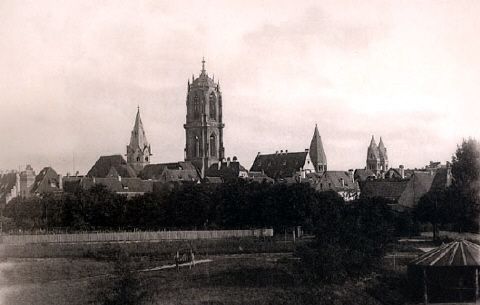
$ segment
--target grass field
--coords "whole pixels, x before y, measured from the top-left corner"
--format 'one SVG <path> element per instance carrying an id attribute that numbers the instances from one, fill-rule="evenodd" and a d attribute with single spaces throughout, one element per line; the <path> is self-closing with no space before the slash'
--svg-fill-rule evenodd
<path id="1" fill-rule="evenodd" d="M 306 285 L 295 267 L 295 260 L 292 255 L 293 244 L 277 241 L 232 239 L 234 240 L 198 241 L 191 243 L 197 251 L 196 259 L 209 258 L 212 262 L 197 265 L 191 270 L 183 267 L 178 273 L 175 268 L 148 272 L 135 272 L 134 276 L 138 289 L 146 293 L 146 304 L 200 304 L 204 305 L 265 304 L 383 304 L 378 300 L 386 296 L 394 300 L 387 304 L 401 304 L 402 296 L 388 285 L 389 281 L 399 281 L 398 276 L 391 272 L 387 281 L 380 281 L 374 278 L 355 282 L 349 282 L 343 285 L 316 286 Z M 4 249 L 4 253 L 10 253 L 9 257 L 0 262 L 0 305 L 49 304 L 67 305 L 101 304 L 105 298 L 111 295 L 115 280 L 115 272 L 114 253 L 120 248 L 131 257 L 130 270 L 140 270 L 152 268 L 172 263 L 173 250 L 179 247 L 186 247 L 185 243 L 175 243 L 163 242 L 150 244 L 90 245 L 33 245 L 29 247 Z M 382 292 L 378 293 L 379 286 Z M 392 292 L 386 293 L 390 288 Z"/>

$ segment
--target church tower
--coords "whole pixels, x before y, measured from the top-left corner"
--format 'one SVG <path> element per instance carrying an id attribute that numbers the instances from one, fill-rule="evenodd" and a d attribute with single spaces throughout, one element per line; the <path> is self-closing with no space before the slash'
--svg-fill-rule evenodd
<path id="1" fill-rule="evenodd" d="M 378 146 L 380 161 L 380 169 L 385 172 L 386 171 L 387 171 L 389 167 L 388 160 L 387 150 L 385 146 L 381 137 L 380 136 L 380 141 Z"/>
<path id="2" fill-rule="evenodd" d="M 370 170 L 374 173 L 377 174 L 379 173 L 381 169 L 380 164 L 380 152 L 378 147 L 375 141 L 374 136 L 372 136 L 371 142 L 368 148 L 367 153 L 367 157 L 366 168 Z"/>
<path id="3" fill-rule="evenodd" d="M 185 161 L 190 161 L 198 168 L 202 170 L 202 174 L 211 164 L 216 163 L 224 158 L 223 135 L 223 131 L 224 125 L 222 121 L 222 96 L 218 81 L 215 85 L 214 79 L 209 77 L 205 69 L 205 61 L 203 58 L 201 74 L 195 79 L 192 75 L 192 83 L 188 81 L 186 102 L 187 108 L 186 122 L 184 126 L 186 133 Z"/>
<path id="4" fill-rule="evenodd" d="M 133 129 L 131 133 L 130 143 L 127 147 L 127 163 L 135 170 L 137 174 L 148 164 L 150 163 L 151 150 L 150 145 L 147 140 L 141 119 L 139 107 L 138 106 L 135 122 Z"/>
<path id="5" fill-rule="evenodd" d="M 321 174 L 327 171 L 327 160 L 322 141 L 321 137 L 319 133 L 317 125 L 315 125 L 315 128 L 313 137 L 311 141 L 310 148 L 309 153 L 310 151 L 310 156 L 313 164 L 315 168 L 315 172 Z"/>

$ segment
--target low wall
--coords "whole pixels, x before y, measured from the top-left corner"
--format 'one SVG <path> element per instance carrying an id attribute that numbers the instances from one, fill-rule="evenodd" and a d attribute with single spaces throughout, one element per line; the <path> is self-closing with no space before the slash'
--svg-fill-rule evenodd
<path id="1" fill-rule="evenodd" d="M 251 230 L 222 230 L 200 231 L 157 231 L 143 232 L 139 231 L 135 232 L 119 232 L 63 234 L 22 235 L 6 235 L 0 236 L 0 244 L 19 245 L 33 243 L 74 243 L 97 242 L 125 242 L 148 241 L 173 240 L 215 239 L 234 237 L 273 237 L 273 229 L 253 229 Z"/>
<path id="2" fill-rule="evenodd" d="M 439 237 L 446 237 L 451 239 L 458 240 L 466 239 L 475 242 L 480 242 L 480 234 L 470 233 L 462 233 L 446 231 L 439 231 Z M 433 237 L 433 233 L 431 232 L 423 232 L 422 231 L 421 236 L 426 237 Z"/>

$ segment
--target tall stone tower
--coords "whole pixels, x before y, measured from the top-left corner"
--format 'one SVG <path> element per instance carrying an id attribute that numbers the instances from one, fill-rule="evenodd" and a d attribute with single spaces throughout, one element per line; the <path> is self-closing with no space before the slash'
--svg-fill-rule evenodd
<path id="1" fill-rule="evenodd" d="M 209 77 L 205 69 L 205 61 L 203 58 L 201 74 L 195 79 L 192 75 L 192 83 L 188 82 L 186 103 L 187 107 L 186 123 L 184 125 L 186 133 L 185 161 L 190 161 L 200 169 L 204 172 L 211 164 L 216 163 L 224 158 L 223 133 L 224 125 L 222 121 L 222 95 L 220 89 L 219 83 L 215 84 L 214 79 Z"/>
<path id="2" fill-rule="evenodd" d="M 387 150 L 385 146 L 381 137 L 380 136 L 380 141 L 378 146 L 380 161 L 380 167 L 381 171 L 387 171 L 389 168 L 389 164 L 388 159 Z"/>
<path id="3" fill-rule="evenodd" d="M 127 147 L 127 163 L 133 167 L 137 174 L 148 164 L 150 163 L 151 149 L 150 145 L 147 140 L 141 119 L 139 107 L 138 108 L 134 126 L 131 134 L 130 143 Z"/>
<path id="4" fill-rule="evenodd" d="M 320 134 L 319 133 L 317 125 L 315 125 L 315 128 L 313 137 L 311 141 L 310 148 L 309 153 L 310 151 L 310 156 L 316 172 L 321 174 L 327 171 L 327 160 Z"/>
<path id="5" fill-rule="evenodd" d="M 366 168 L 372 171 L 376 174 L 378 174 L 379 173 L 381 169 L 380 164 L 380 154 L 379 149 L 375 141 L 374 137 L 373 135 L 369 146 L 367 151 L 367 155 Z"/>

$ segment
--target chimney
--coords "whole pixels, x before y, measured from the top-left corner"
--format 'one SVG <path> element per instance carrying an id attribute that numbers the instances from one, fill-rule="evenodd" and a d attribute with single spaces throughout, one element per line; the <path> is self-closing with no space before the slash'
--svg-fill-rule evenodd
<path id="1" fill-rule="evenodd" d="M 354 171 L 353 169 L 349 169 L 348 171 L 349 175 L 349 177 L 352 183 L 356 182 L 355 181 L 354 176 Z"/>
<path id="2" fill-rule="evenodd" d="M 283 154 L 283 150 L 281 150 L 280 153 Z"/>
<path id="3" fill-rule="evenodd" d="M 285 150 L 285 154 L 288 154 L 288 150 Z"/>
<path id="4" fill-rule="evenodd" d="M 229 156 L 227 159 L 227 167 L 231 166 L 230 165 L 231 160 Z"/>
<path id="5" fill-rule="evenodd" d="M 309 150 L 310 149 L 305 149 L 305 153 L 306 151 L 308 154 Z"/>
<path id="6" fill-rule="evenodd" d="M 257 156 L 261 154 L 261 152 L 259 152 L 258 151 Z"/>
<path id="7" fill-rule="evenodd" d="M 345 186 L 345 182 L 343 178 L 340 178 L 340 181 L 343 189 Z"/>
<path id="8" fill-rule="evenodd" d="M 59 189 L 61 189 L 62 191 L 63 187 L 63 181 L 62 176 L 60 173 L 58 176 L 58 181 L 59 187 L 58 185 Z"/>
<path id="9" fill-rule="evenodd" d="M 279 151 L 276 151 L 275 154 L 278 155 Z"/>
<path id="10" fill-rule="evenodd" d="M 399 169 L 401 177 L 401 179 L 404 179 L 405 178 L 405 174 L 404 167 L 405 166 L 401 165 L 400 164 Z"/>

